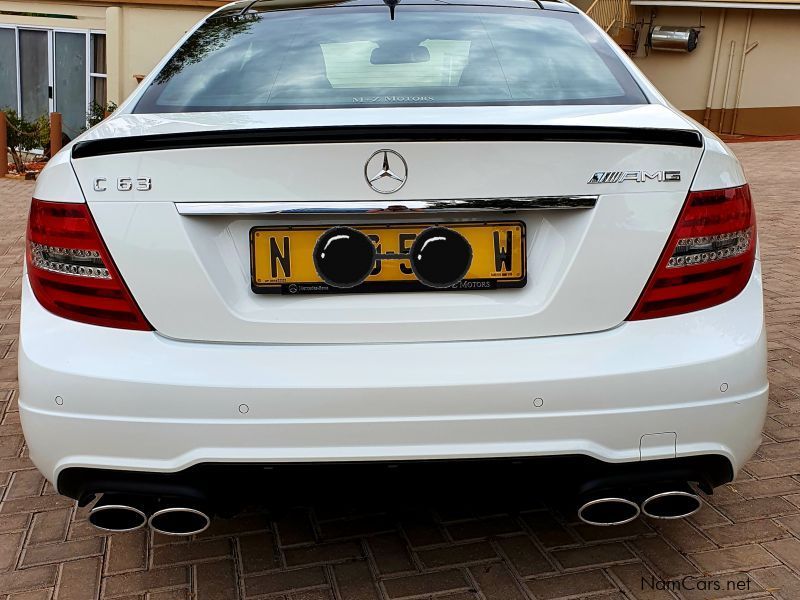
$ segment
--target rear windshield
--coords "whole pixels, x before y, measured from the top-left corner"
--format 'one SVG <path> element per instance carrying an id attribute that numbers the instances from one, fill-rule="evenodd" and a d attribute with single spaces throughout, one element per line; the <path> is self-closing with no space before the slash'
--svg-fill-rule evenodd
<path id="1" fill-rule="evenodd" d="M 467 6 L 396 6 L 394 21 L 387 6 L 338 7 L 280 11 L 209 19 L 172 56 L 147 89 L 133 112 L 144 113 L 414 105 L 643 104 L 648 102 L 623 64 L 596 30 L 577 14 L 542 10 Z"/>

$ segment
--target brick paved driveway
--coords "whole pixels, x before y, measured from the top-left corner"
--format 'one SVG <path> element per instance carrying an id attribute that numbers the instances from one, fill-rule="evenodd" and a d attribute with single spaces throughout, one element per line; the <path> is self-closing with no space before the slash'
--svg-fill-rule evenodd
<path id="1" fill-rule="evenodd" d="M 321 490 L 315 508 L 292 510 L 272 519 L 257 513 L 220 521 L 198 539 L 177 541 L 142 531 L 110 536 L 100 535 L 85 523 L 86 511 L 56 495 L 29 463 L 18 423 L 16 369 L 19 284 L 25 214 L 32 184 L 0 179 L 0 492 L 0 600 L 22 600 L 118 598 L 159 600 L 261 598 L 292 600 L 349 600 L 423 598 L 500 600 L 574 598 L 664 598 L 761 597 L 800 598 L 800 263 L 797 253 L 800 242 L 800 209 L 796 200 L 800 186 L 800 141 L 735 145 L 747 168 L 758 205 L 770 336 L 771 404 L 762 447 L 735 483 L 718 490 L 707 506 L 691 520 L 658 523 L 642 520 L 620 528 L 593 528 L 565 521 L 558 509 L 537 507 L 534 500 L 522 511 L 503 504 L 503 489 L 495 506 L 474 511 L 430 508 L 412 514 L 391 512 L 364 514 L 334 510 L 324 500 L 332 490 Z M 689 575 L 696 589 L 674 593 L 657 588 L 657 582 Z"/>

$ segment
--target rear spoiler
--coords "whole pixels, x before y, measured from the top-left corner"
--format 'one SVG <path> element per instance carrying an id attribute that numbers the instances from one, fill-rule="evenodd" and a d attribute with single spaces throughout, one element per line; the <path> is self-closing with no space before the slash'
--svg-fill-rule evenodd
<path id="1" fill-rule="evenodd" d="M 163 150 L 241 146 L 338 143 L 450 142 L 455 141 L 493 142 L 520 141 L 619 143 L 679 146 L 703 148 L 701 133 L 693 130 L 586 126 L 449 125 L 358 125 L 354 126 L 325 126 L 183 132 L 80 141 L 72 146 L 72 158 L 77 159 L 107 155 Z"/>

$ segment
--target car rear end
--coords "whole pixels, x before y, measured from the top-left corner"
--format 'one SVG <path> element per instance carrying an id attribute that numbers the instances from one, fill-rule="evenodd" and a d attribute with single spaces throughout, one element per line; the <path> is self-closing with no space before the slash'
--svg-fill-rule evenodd
<path id="1" fill-rule="evenodd" d="M 656 517 L 687 514 L 699 506 L 692 483 L 708 491 L 732 478 L 760 442 L 767 395 L 765 338 L 755 219 L 749 189 L 736 160 L 721 142 L 667 106 L 595 26 L 564 3 L 449 6 L 348 3 L 333 7 L 278 11 L 242 4 L 223 9 L 192 32 L 116 114 L 52 160 L 38 183 L 30 219 L 20 347 L 21 414 L 33 461 L 62 493 L 85 502 L 98 493 L 147 517 L 180 504 L 207 515 L 217 508 L 210 480 L 241 469 L 331 463 L 401 464 L 514 458 L 569 466 L 584 520 L 597 523 L 626 521 L 643 511 Z M 319 269 L 318 241 L 335 229 L 366 236 L 376 248 L 362 282 L 339 286 Z M 414 241 L 442 228 L 469 242 L 470 262 L 462 277 L 437 288 L 421 276 Z"/>

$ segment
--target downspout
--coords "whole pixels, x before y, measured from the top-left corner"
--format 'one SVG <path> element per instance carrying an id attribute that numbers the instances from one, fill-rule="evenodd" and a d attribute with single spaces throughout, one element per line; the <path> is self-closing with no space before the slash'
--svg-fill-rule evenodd
<path id="1" fill-rule="evenodd" d="M 712 69 L 709 86 L 705 111 L 703 119 L 703 124 L 706 128 L 709 126 L 718 68 L 719 59 L 726 15 L 726 10 L 724 7 L 721 11 L 718 26 L 715 48 L 712 65 Z"/>
<path id="2" fill-rule="evenodd" d="M 724 92 L 720 116 L 718 131 L 722 132 L 728 97 L 728 92 L 734 57 L 736 44 L 735 41 L 731 41 L 731 46 L 728 67 L 724 87 Z"/>
<path id="3" fill-rule="evenodd" d="M 733 115 L 730 133 L 734 134 L 738 115 L 739 107 L 743 84 L 743 80 L 747 55 L 758 45 L 757 41 L 748 46 L 752 20 L 753 12 L 751 8 L 748 12 L 748 16 L 744 41 L 742 59 L 741 57 L 740 69 L 737 84 L 737 88 L 734 106 Z"/>

